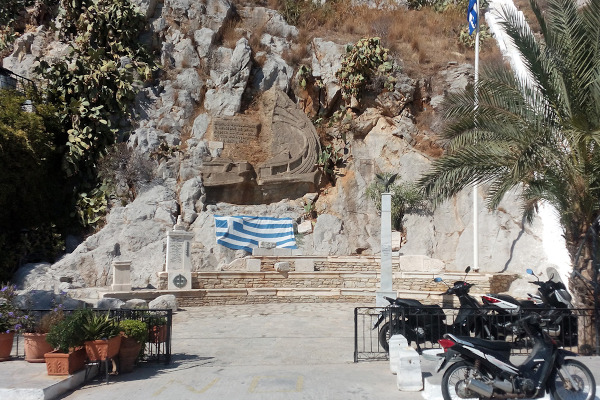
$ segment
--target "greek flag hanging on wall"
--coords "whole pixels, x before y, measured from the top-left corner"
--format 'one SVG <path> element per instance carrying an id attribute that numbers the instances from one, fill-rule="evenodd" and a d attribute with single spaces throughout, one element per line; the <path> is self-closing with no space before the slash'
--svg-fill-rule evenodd
<path id="1" fill-rule="evenodd" d="M 224 216 L 214 215 L 215 221 L 215 230 L 217 243 L 229 248 L 238 250 L 240 249 L 251 253 L 253 248 L 258 248 L 259 242 L 268 242 L 275 243 L 275 248 L 282 248 L 297 249 L 294 234 L 293 221 L 289 218 L 281 218 L 246 216 Z"/>

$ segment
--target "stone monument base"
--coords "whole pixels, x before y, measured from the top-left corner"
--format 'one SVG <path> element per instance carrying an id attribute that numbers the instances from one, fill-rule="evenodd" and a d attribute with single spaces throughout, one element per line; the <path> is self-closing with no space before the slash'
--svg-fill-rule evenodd
<path id="1" fill-rule="evenodd" d="M 181 270 L 180 271 L 168 272 L 168 283 L 167 290 L 188 290 L 192 289 L 192 282 L 191 271 Z"/>

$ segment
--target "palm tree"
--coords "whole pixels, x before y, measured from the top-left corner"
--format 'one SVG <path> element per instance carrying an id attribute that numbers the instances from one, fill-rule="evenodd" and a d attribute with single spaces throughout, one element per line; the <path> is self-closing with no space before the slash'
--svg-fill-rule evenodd
<path id="1" fill-rule="evenodd" d="M 531 31 L 523 16 L 506 8 L 502 9 L 500 23 L 513 42 L 525 65 L 529 79 L 518 76 L 505 65 L 494 65 L 483 69 L 478 86 L 479 107 L 473 110 L 474 88 L 447 95 L 444 110 L 446 122 L 442 135 L 447 150 L 445 155 L 433 162 L 431 170 L 418 181 L 437 202 L 452 196 L 467 186 L 477 183 L 485 184 L 487 205 L 495 208 L 508 191 L 519 188 L 526 220 L 531 221 L 541 200 L 549 203 L 558 211 L 570 255 L 574 261 L 579 246 L 583 243 L 583 256 L 575 268 L 589 278 L 594 278 L 589 260 L 592 256 L 592 240 L 583 240 L 586 232 L 600 214 L 600 0 L 590 0 L 580 9 L 574 0 L 548 0 L 546 9 L 543 13 L 534 0 L 529 1 L 541 29 L 541 40 Z M 590 306 L 594 300 L 579 286 L 574 288 L 581 305 Z"/>

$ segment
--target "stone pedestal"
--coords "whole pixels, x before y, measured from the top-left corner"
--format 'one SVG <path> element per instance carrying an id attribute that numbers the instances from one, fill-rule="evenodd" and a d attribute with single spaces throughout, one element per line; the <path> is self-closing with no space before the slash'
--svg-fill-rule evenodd
<path id="1" fill-rule="evenodd" d="M 392 289 L 392 282 L 393 278 L 392 273 L 392 242 L 391 219 L 391 193 L 382 193 L 381 210 L 381 266 L 380 287 L 376 294 L 376 306 L 381 307 L 389 305 L 389 302 L 384 299 L 385 296 L 396 298 L 396 294 Z"/>
<path id="2" fill-rule="evenodd" d="M 389 340 L 389 355 L 390 371 L 393 374 L 397 374 L 397 370 L 399 362 L 400 356 L 400 350 L 408 347 L 408 343 L 406 338 L 403 335 L 397 334 L 392 336 Z"/>
<path id="3" fill-rule="evenodd" d="M 121 261 L 113 261 L 112 265 L 113 267 L 113 282 L 111 286 L 112 291 L 131 291 L 131 280 L 130 273 L 131 261 L 127 260 L 123 260 Z"/>
<path id="4" fill-rule="evenodd" d="M 167 290 L 187 290 L 191 289 L 191 260 L 190 256 L 191 248 L 191 241 L 194 234 L 183 230 L 176 229 L 167 233 L 167 243 L 166 266 L 166 270 L 168 274 L 168 281 Z"/>
<path id="5" fill-rule="evenodd" d="M 415 392 L 423 390 L 423 379 L 420 361 L 420 357 L 416 350 L 411 347 L 400 348 L 400 353 L 398 359 L 397 373 L 396 378 L 398 390 L 403 391 Z"/>

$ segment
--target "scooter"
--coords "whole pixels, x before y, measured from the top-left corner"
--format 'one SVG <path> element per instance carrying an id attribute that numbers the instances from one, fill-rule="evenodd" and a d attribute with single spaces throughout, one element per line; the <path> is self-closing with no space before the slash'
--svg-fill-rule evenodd
<path id="1" fill-rule="evenodd" d="M 512 323 L 527 313 L 534 312 L 540 313 L 544 319 L 543 328 L 550 335 L 561 340 L 564 345 L 575 345 L 577 341 L 577 318 L 572 312 L 571 297 L 562 281 L 554 281 L 554 273 L 547 281 L 543 281 L 530 269 L 526 269 L 527 273 L 536 277 L 538 281 L 529 281 L 538 286 L 538 296 L 528 293 L 529 300 L 520 301 L 508 295 L 496 294 L 488 294 L 482 297 L 484 307 L 490 310 L 490 319 L 497 328 L 500 336 L 511 337 L 517 342 L 521 343 L 526 337 L 522 331 Z"/>
<path id="2" fill-rule="evenodd" d="M 575 353 L 560 348 L 556 341 L 548 335 L 540 325 L 544 321 L 538 314 L 532 313 L 514 322 L 519 328 L 526 332 L 533 342 L 532 353 L 519 365 L 512 364 L 509 359 L 512 346 L 510 342 L 485 340 L 477 338 L 461 337 L 449 333 L 437 342 L 445 349 L 436 372 L 441 371 L 447 364 L 452 363 L 443 374 L 441 387 L 444 400 L 455 400 L 459 398 L 501 399 L 540 398 L 549 392 L 554 400 L 591 400 L 595 399 L 596 383 L 590 370 L 581 361 L 565 358 L 577 356 Z"/>
<path id="3" fill-rule="evenodd" d="M 409 343 L 416 343 L 418 353 L 422 352 L 420 344 L 428 341 L 435 342 L 447 332 L 452 332 L 465 335 L 473 334 L 483 337 L 492 338 L 493 334 L 489 329 L 491 325 L 486 319 L 485 313 L 481 311 L 481 306 L 475 298 L 468 293 L 473 285 L 464 280 L 471 269 L 467 266 L 463 280 L 454 282 L 442 295 L 456 295 L 460 303 L 460 308 L 454 323 L 449 325 L 445 323 L 446 316 L 442 308 L 438 305 L 423 305 L 419 300 L 384 297 L 391 305 L 382 310 L 378 319 L 372 329 L 380 328 L 378 336 L 380 345 L 385 351 L 389 351 L 389 338 L 394 334 L 403 334 Z M 434 281 L 443 282 L 438 276 Z"/>

